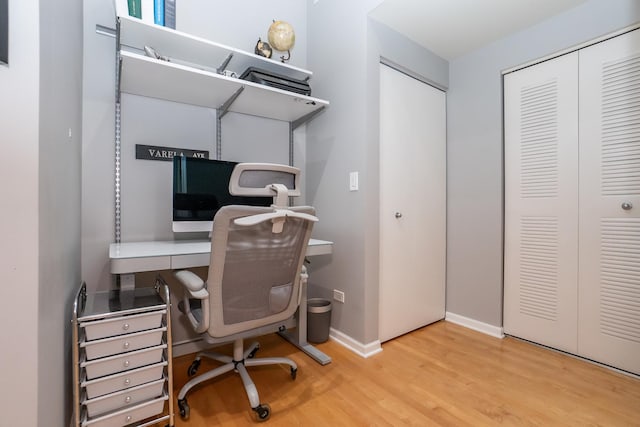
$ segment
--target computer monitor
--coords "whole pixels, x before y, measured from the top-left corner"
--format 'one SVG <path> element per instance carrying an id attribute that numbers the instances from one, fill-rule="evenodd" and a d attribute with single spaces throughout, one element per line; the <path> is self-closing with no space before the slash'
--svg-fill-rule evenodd
<path id="1" fill-rule="evenodd" d="M 210 232 L 212 228 L 212 221 L 216 213 L 222 206 L 231 205 L 241 205 L 270 206 L 273 202 L 273 197 L 262 197 L 232 196 L 229 191 L 229 181 L 236 162 L 225 161 L 179 156 L 173 158 L 173 214 L 172 231 L 177 232 Z"/>

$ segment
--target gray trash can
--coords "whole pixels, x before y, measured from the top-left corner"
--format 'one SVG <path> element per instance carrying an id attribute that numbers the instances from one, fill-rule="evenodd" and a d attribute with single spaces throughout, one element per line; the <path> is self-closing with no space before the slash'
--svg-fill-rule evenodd
<path id="1" fill-rule="evenodd" d="M 331 313 L 332 305 L 330 300 L 319 298 L 312 298 L 307 301 L 307 339 L 309 342 L 318 343 L 326 342 L 328 340 L 331 321 Z"/>

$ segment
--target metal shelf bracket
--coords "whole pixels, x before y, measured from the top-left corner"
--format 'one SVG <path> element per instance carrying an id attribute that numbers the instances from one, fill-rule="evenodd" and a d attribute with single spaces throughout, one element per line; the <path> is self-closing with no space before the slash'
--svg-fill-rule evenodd
<path id="1" fill-rule="evenodd" d="M 229 63 L 233 57 L 233 53 L 229 53 L 225 59 L 221 64 L 216 70 L 217 73 L 219 74 L 223 74 Z"/>
<path id="2" fill-rule="evenodd" d="M 314 118 L 321 112 L 325 109 L 325 106 L 321 106 L 321 107 L 301 117 L 296 120 L 292 121 L 290 124 L 293 130 L 297 129 L 298 127 L 307 122 L 308 122 Z"/>

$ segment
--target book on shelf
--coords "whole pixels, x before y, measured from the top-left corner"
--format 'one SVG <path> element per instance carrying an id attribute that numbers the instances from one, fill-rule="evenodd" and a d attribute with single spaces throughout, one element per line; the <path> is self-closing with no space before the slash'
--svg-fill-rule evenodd
<path id="1" fill-rule="evenodd" d="M 153 0 L 154 2 L 154 24 L 165 26 L 165 1 L 163 0 Z"/>
<path id="2" fill-rule="evenodd" d="M 169 28 L 176 29 L 176 0 L 164 0 L 164 25 Z"/>
<path id="3" fill-rule="evenodd" d="M 129 16 L 135 17 L 138 18 L 142 18 L 141 7 L 141 0 L 128 0 L 128 12 Z"/>
<path id="4" fill-rule="evenodd" d="M 155 0 L 115 0 L 116 12 L 117 16 L 128 16 L 140 19 L 147 23 L 154 24 L 154 6 Z M 162 1 L 163 5 L 164 7 L 164 1 Z"/>
<path id="5" fill-rule="evenodd" d="M 176 0 L 115 0 L 116 12 L 118 16 L 128 16 L 137 18 L 149 23 L 164 26 L 175 29 L 176 23 Z"/>

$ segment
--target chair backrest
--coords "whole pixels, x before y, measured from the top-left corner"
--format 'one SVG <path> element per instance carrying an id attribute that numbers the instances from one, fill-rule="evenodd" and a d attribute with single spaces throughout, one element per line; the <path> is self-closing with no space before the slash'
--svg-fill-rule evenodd
<path id="1" fill-rule="evenodd" d="M 314 215 L 313 207 L 289 207 L 283 209 L 292 216 L 278 217 L 280 227 L 275 227 L 272 219 L 261 219 L 267 214 L 282 213 L 283 206 L 275 206 L 275 199 L 273 207 L 262 207 L 233 205 L 221 208 L 214 218 L 211 238 L 212 246 L 207 282 L 210 318 L 208 334 L 215 338 L 221 338 L 283 321 L 293 316 L 299 304 L 301 273 L 308 243 L 312 231 L 313 221 L 295 213 Z M 235 220 L 248 217 L 261 218 L 259 222 L 243 223 Z M 258 185 L 259 195 L 263 195 L 264 185 Z M 276 188 L 270 192 L 276 199 Z"/>
<path id="2" fill-rule="evenodd" d="M 211 257 L 207 281 L 209 300 L 210 323 L 208 332 L 212 337 L 219 338 L 285 320 L 293 316 L 299 303 L 300 287 L 300 276 L 308 243 L 312 230 L 313 222 L 300 218 L 286 218 L 282 232 L 274 234 L 270 220 L 249 226 L 239 226 L 234 223 L 235 219 L 253 215 L 273 212 L 271 208 L 244 206 L 226 206 L 219 210 L 215 217 L 213 225 Z M 291 208 L 296 211 L 313 214 L 314 208 Z"/>

